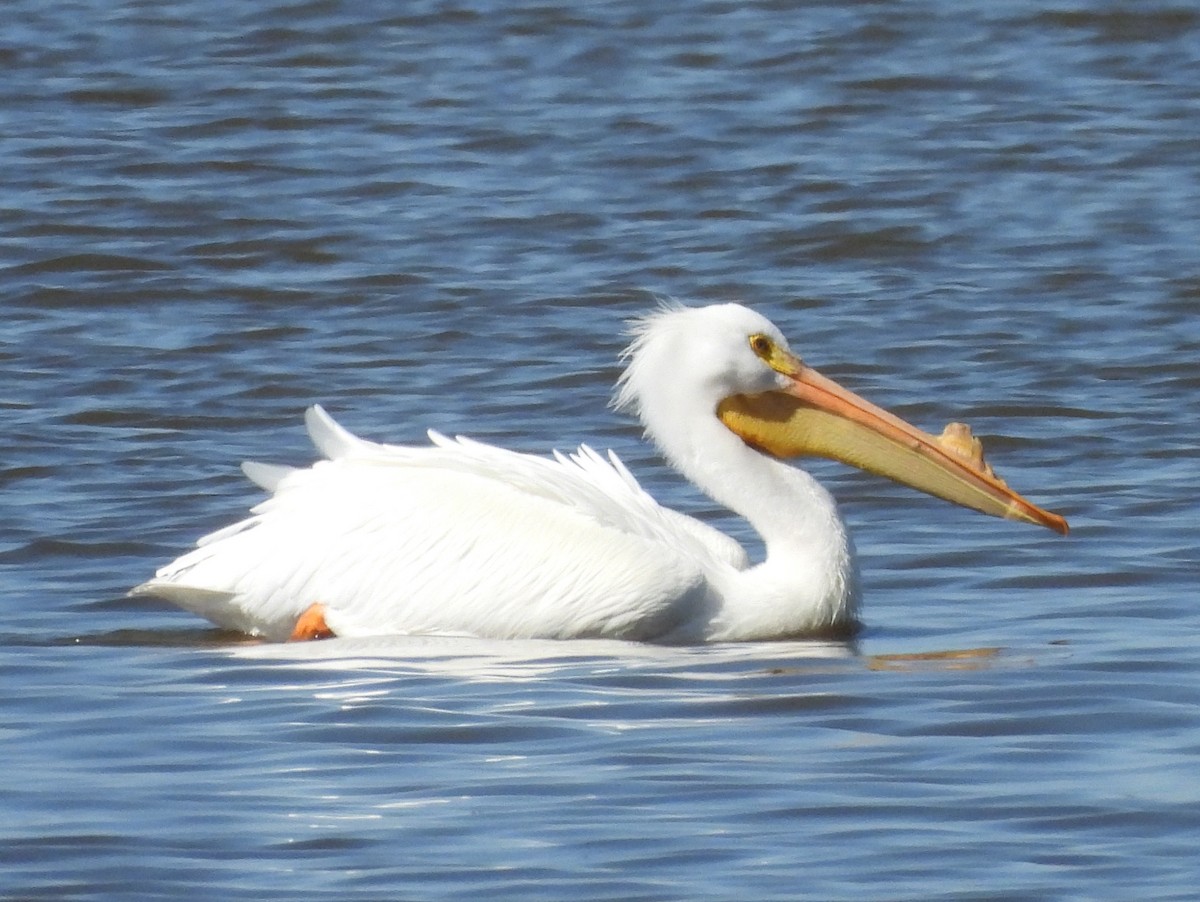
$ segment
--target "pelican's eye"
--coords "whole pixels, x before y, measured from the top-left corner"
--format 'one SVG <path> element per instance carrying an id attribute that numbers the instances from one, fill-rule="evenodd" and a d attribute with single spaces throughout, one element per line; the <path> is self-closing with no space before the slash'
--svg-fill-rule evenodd
<path id="1" fill-rule="evenodd" d="M 769 361 L 774 351 L 774 343 L 768 336 L 761 333 L 758 333 L 750 336 L 749 341 L 750 346 L 754 353 L 764 360 Z"/>

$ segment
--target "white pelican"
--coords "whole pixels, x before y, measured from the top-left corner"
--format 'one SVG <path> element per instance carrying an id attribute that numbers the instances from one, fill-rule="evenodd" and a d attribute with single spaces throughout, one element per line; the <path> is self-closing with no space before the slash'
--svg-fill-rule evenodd
<path id="1" fill-rule="evenodd" d="M 782 333 L 764 317 L 738 304 L 663 308 L 636 322 L 615 397 L 615 407 L 635 413 L 669 462 L 715 500 L 748 520 L 765 542 L 766 560 L 752 566 L 739 544 L 706 524 L 656 504 L 611 451 L 605 458 L 585 446 L 569 456 L 538 457 L 431 433 L 429 447 L 391 446 L 359 439 L 336 424 L 319 406 L 307 411 L 307 430 L 327 459 L 301 470 L 247 462 L 243 467 L 249 478 L 274 494 L 242 521 L 208 536 L 133 592 L 159 596 L 227 628 L 274 639 L 401 634 L 462 634 L 494 638 L 614 638 L 675 642 L 747 640 L 846 633 L 856 626 L 857 589 L 851 543 L 831 495 L 806 473 L 780 460 L 805 454 L 832 457 L 981 512 L 1068 531 L 1065 520 L 1026 501 L 950 438 L 930 436 L 823 377 L 792 353 Z"/>

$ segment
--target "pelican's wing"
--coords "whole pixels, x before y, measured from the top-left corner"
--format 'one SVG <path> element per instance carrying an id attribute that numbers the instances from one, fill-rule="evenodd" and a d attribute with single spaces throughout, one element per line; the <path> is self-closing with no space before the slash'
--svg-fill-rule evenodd
<path id="1" fill-rule="evenodd" d="M 273 637 L 286 637 L 301 612 L 314 602 L 325 603 L 327 624 L 339 635 L 429 632 L 455 632 L 491 636 L 655 638 L 695 615 L 707 598 L 706 563 L 712 563 L 711 537 L 654 503 L 615 459 L 607 462 L 585 449 L 570 458 L 547 459 L 512 453 L 473 442 L 435 437 L 433 447 L 411 448 L 362 442 L 315 408 L 308 417 L 315 444 L 331 458 L 301 471 L 250 466 L 249 475 L 276 492 L 241 522 L 202 539 L 198 548 L 164 568 L 136 591 L 159 595 L 225 626 Z"/>
<path id="2" fill-rule="evenodd" d="M 602 525 L 666 545 L 703 562 L 714 559 L 743 570 L 748 563 L 745 551 L 736 541 L 699 520 L 664 507 L 647 493 L 611 449 L 604 457 L 585 445 L 569 456 L 555 452 L 553 459 L 513 452 L 462 437 L 451 440 L 431 430 L 429 437 L 436 450 L 375 443 L 358 438 L 335 422 L 320 406 L 311 407 L 305 418 L 314 443 L 329 459 L 358 459 L 414 465 L 431 462 L 440 467 L 488 476 L 529 493 L 567 505 Z M 264 474 L 250 477 L 273 492 L 278 479 L 270 465 L 250 465 L 264 468 Z"/>
<path id="3" fill-rule="evenodd" d="M 569 458 L 601 491 L 601 497 L 614 501 L 621 498 L 620 510 L 610 509 L 610 515 L 630 529 L 644 529 L 655 537 L 673 544 L 701 558 L 722 562 L 738 570 L 745 569 L 749 563 L 746 551 L 737 541 L 700 520 L 659 505 L 641 486 L 612 450 L 608 451 L 606 459 L 585 445 Z M 566 459 L 556 454 L 560 462 Z"/>

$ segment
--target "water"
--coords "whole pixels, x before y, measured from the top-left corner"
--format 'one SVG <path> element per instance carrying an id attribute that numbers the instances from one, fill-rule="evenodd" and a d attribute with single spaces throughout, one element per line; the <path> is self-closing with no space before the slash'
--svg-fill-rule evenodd
<path id="1" fill-rule="evenodd" d="M 1197 557 L 1198 147 L 1200 16 L 1189 5 L 876 3 L 811 5 L 705 2 L 659 11 L 637 4 L 78 2 L 49 5 L 15 0 L 0 42 L 0 234 L 4 516 L 1 533 L 0 897 L 9 898 L 436 899 L 1191 899 L 1200 873 Z M 305 647 L 249 645 L 126 589 L 258 498 L 235 467 L 242 458 L 308 461 L 300 412 L 316 400 L 369 438 L 412 442 L 429 426 L 536 452 L 582 441 L 616 449 L 656 495 L 754 544 L 747 529 L 669 474 L 630 424 L 606 409 L 624 322 L 659 293 L 699 301 L 742 298 L 770 315 L 814 365 L 925 427 L 970 421 L 1008 482 L 1072 521 L 1070 538 L 978 516 L 829 464 L 812 467 L 838 495 L 862 556 L 867 628 L 854 645 L 779 643 L 673 649 L 617 643 L 333 642 Z"/>

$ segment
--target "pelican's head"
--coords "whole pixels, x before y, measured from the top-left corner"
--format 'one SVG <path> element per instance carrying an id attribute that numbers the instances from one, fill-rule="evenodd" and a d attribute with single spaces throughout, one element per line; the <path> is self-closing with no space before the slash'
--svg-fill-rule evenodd
<path id="1" fill-rule="evenodd" d="M 699 406 L 713 413 L 720 402 L 731 395 L 762 392 L 785 387 L 786 377 L 768 364 L 750 341 L 750 336 L 762 336 L 772 347 L 790 355 L 786 339 L 775 325 L 757 312 L 738 304 L 724 304 L 695 308 L 669 304 L 631 323 L 631 342 L 621 356 L 627 366 L 618 383 L 614 407 L 640 417 L 650 431 L 654 431 L 656 408 L 678 409 Z"/>
<path id="2" fill-rule="evenodd" d="M 1035 523 L 1066 534 L 1065 519 L 1038 507 L 1007 487 L 983 461 L 980 449 L 960 449 L 961 438 L 932 436 L 822 376 L 793 353 L 779 329 L 758 313 L 736 303 L 699 308 L 666 306 L 633 324 L 633 340 L 622 356 L 626 363 L 614 401 L 616 408 L 636 413 L 661 445 L 665 429 L 680 428 L 700 415 L 715 417 L 749 446 L 776 457 L 820 456 L 837 460 L 986 514 Z"/>

